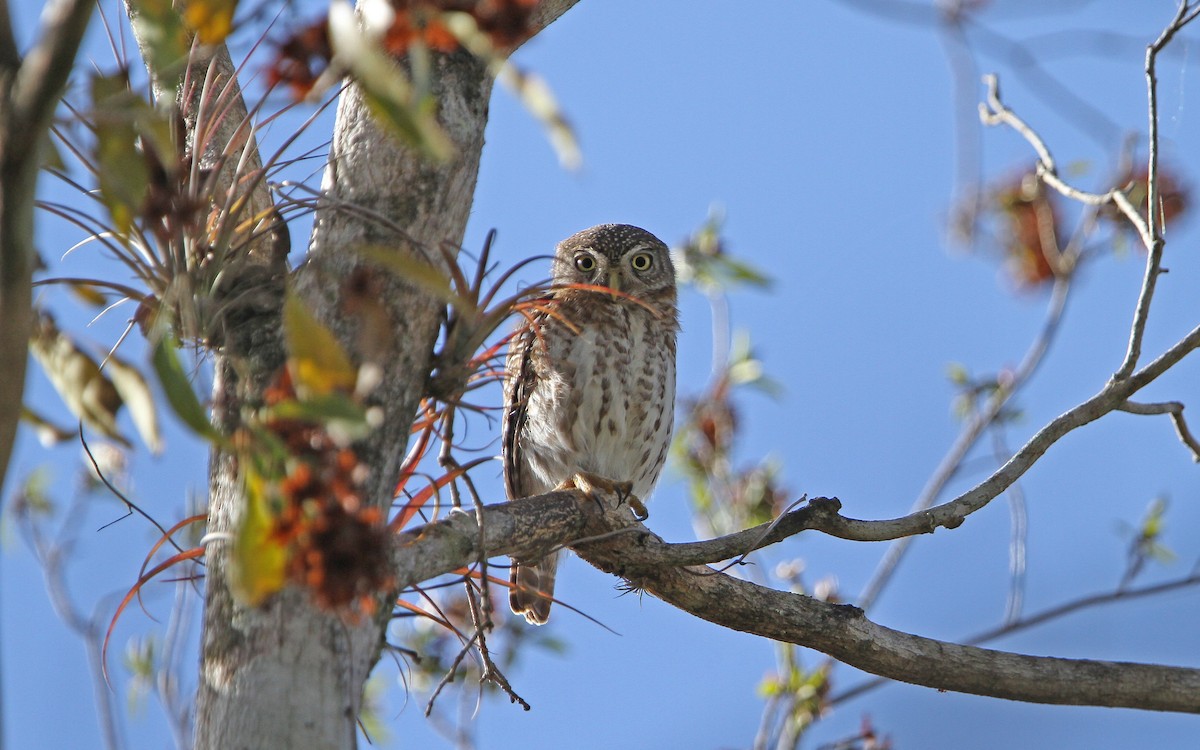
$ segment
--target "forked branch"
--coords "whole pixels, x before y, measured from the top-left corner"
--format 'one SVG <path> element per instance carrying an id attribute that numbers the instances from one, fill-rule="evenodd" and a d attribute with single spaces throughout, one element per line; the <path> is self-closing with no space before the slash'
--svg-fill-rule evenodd
<path id="1" fill-rule="evenodd" d="M 813 648 L 870 673 L 932 688 L 1038 703 L 1109 706 L 1200 713 L 1200 670 L 1166 666 L 1029 656 L 938 641 L 889 629 L 870 621 L 860 609 L 766 588 L 701 566 L 681 566 L 667 561 L 678 557 L 679 546 L 668 544 L 629 517 L 627 510 L 601 512 L 596 504 L 574 492 L 556 492 L 483 508 L 481 529 L 474 513 L 455 512 L 448 519 L 400 534 L 392 560 L 404 586 L 467 566 L 480 556 L 538 557 L 554 546 L 587 537 L 590 541 L 574 543 L 580 558 L 689 613 L 724 627 Z M 826 503 L 811 515 L 837 517 L 836 506 Z"/>

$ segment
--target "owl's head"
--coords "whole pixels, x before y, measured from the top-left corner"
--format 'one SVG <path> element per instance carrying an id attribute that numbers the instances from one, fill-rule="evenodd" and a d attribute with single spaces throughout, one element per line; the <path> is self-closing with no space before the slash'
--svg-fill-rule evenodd
<path id="1" fill-rule="evenodd" d="M 668 248 L 661 240 L 645 230 L 634 226 L 621 224 L 603 224 L 582 231 L 560 242 L 557 247 L 553 267 L 552 280 L 555 285 L 578 283 L 607 287 L 640 298 L 659 292 L 669 291 L 673 295 L 675 287 L 675 275 Z"/>

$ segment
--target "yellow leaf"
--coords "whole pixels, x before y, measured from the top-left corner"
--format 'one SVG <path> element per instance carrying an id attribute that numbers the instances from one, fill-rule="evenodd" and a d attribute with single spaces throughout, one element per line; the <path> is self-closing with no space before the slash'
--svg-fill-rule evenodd
<path id="1" fill-rule="evenodd" d="M 249 465 L 253 462 L 243 461 L 245 467 L 245 510 L 235 533 L 230 575 L 231 591 L 244 604 L 255 606 L 284 586 L 289 552 L 287 546 L 273 536 L 275 516 L 270 495 L 274 486 Z"/>
<path id="2" fill-rule="evenodd" d="M 297 296 L 289 290 L 284 303 L 283 320 L 285 340 L 289 354 L 288 368 L 298 394 L 302 397 L 309 395 L 323 395 L 339 390 L 348 392 L 354 389 L 357 377 L 357 370 L 331 331 L 316 319 Z"/>
<path id="3" fill-rule="evenodd" d="M 129 441 L 121 435 L 116 425 L 116 415 L 122 404 L 122 399 L 114 385 L 100 370 L 96 361 L 78 347 L 70 337 L 59 329 L 50 314 L 40 313 L 30 344 L 30 350 L 41 365 L 49 380 L 72 413 L 88 427 L 128 447 Z"/>
<path id="4" fill-rule="evenodd" d="M 67 286 L 68 290 L 78 299 L 82 302 L 90 306 L 100 308 L 105 307 L 108 302 L 108 297 L 94 285 L 83 283 L 69 283 Z"/>
<path id="5" fill-rule="evenodd" d="M 20 419 L 33 428 L 41 445 L 48 448 L 75 437 L 76 432 L 55 424 L 45 417 L 27 406 L 22 406 Z"/>
<path id="6" fill-rule="evenodd" d="M 156 455 L 162 451 L 162 440 L 157 417 L 157 406 L 152 391 L 139 370 L 123 360 L 113 355 L 108 358 L 105 367 L 116 390 L 127 407 L 135 427 L 146 446 Z"/>
<path id="7" fill-rule="evenodd" d="M 208 45 L 222 43 L 232 30 L 232 23 L 238 0 L 188 0 L 183 12 L 184 20 L 188 27 L 196 33 L 202 43 Z"/>

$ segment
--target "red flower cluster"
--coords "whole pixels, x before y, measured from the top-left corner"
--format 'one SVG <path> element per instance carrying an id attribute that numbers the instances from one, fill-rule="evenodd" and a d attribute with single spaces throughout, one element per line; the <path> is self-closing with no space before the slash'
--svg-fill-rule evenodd
<path id="1" fill-rule="evenodd" d="M 1022 175 L 995 194 L 996 206 L 1007 224 L 1002 235 L 1003 248 L 1011 278 L 1022 288 L 1034 288 L 1053 281 L 1062 273 L 1061 260 L 1059 213 L 1057 206 L 1038 177 L 1031 171 Z"/>
<path id="2" fill-rule="evenodd" d="M 382 45 L 387 52 L 397 57 L 403 57 L 414 44 L 422 44 L 432 50 L 447 53 L 457 50 L 460 45 L 457 37 L 446 26 L 444 13 L 459 12 L 472 15 L 478 28 L 497 50 L 511 50 L 529 37 L 532 13 L 539 0 L 390 0 L 396 14 L 392 25 L 383 36 Z M 332 48 L 329 40 L 327 19 L 323 18 L 300 29 L 278 44 L 276 57 L 268 72 L 268 80 L 272 85 L 282 83 L 288 84 L 299 99 L 308 93 L 332 60 Z"/>
<path id="3" fill-rule="evenodd" d="M 390 588 L 393 580 L 389 563 L 389 535 L 380 509 L 363 503 L 362 487 L 368 471 L 352 448 L 338 445 L 322 423 L 302 419 L 272 417 L 264 424 L 287 448 L 289 470 L 278 486 L 283 505 L 276 518 L 273 539 L 289 549 L 288 576 L 291 581 L 309 589 L 319 607 L 369 615 L 375 611 L 377 594 Z M 268 407 L 297 398 L 286 368 L 282 368 L 275 384 L 264 393 Z"/>

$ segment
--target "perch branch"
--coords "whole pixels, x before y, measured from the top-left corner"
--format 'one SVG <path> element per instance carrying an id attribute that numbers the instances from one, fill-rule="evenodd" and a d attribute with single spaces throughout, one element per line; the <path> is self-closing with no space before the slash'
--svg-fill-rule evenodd
<path id="1" fill-rule="evenodd" d="M 479 528 L 476 514 L 455 512 L 449 518 L 399 535 L 392 561 L 403 586 L 445 574 L 486 555 L 510 554 L 520 558 L 536 557 L 555 545 L 583 536 L 594 537 L 617 528 L 633 528 L 635 532 L 575 545 L 579 557 L 688 613 L 727 628 L 820 650 L 850 665 L 878 675 L 939 689 L 1040 703 L 1133 707 L 1142 709 L 1200 713 L 1200 670 L 1156 665 L 1029 656 L 938 641 L 893 630 L 869 621 L 861 609 L 846 605 L 833 605 L 801 595 L 777 591 L 702 567 L 684 567 L 660 562 L 673 556 L 676 550 L 629 517 L 627 509 L 603 511 L 576 492 L 556 492 L 483 508 L 483 529 Z"/>

